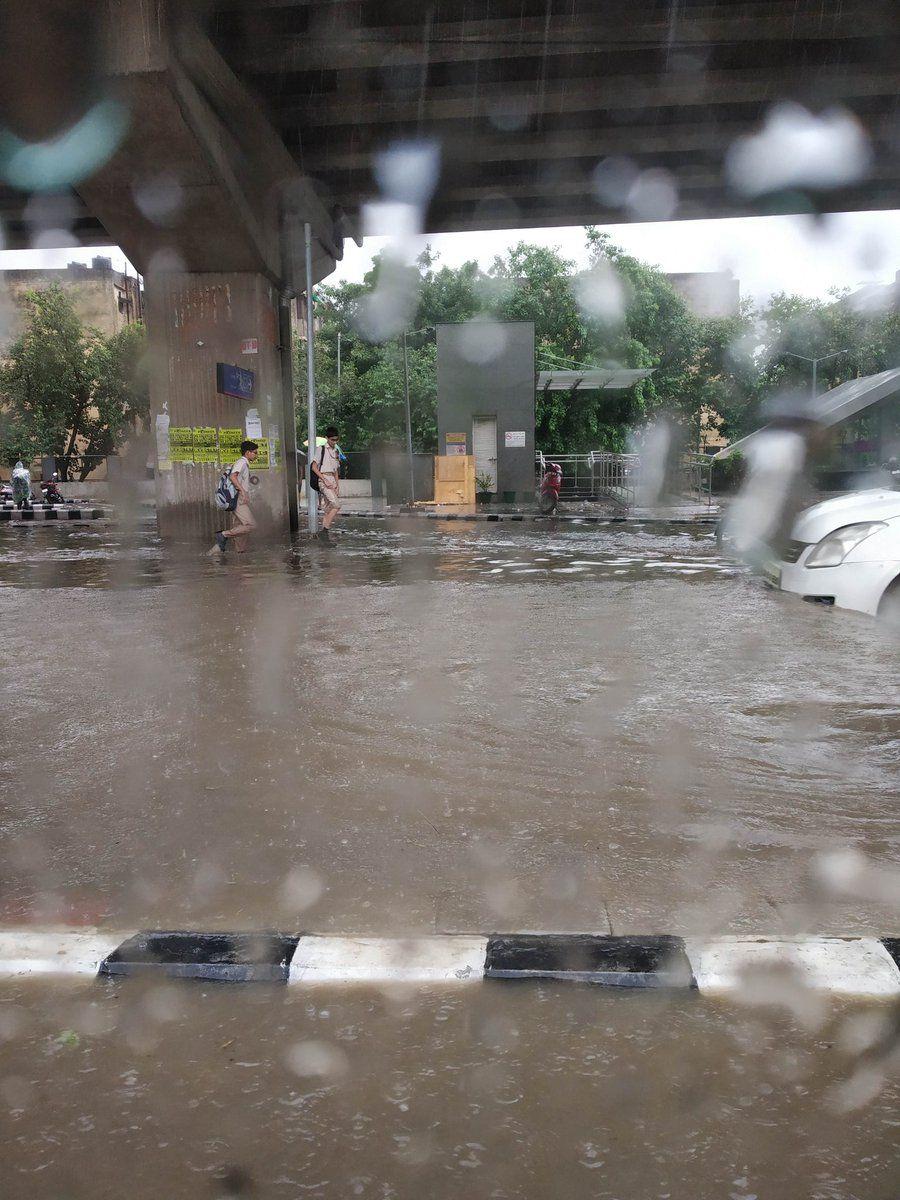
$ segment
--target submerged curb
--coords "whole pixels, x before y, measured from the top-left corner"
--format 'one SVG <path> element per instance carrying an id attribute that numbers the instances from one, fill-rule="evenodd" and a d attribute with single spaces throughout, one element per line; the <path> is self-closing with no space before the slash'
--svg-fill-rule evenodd
<path id="1" fill-rule="evenodd" d="M 811 990 L 872 998 L 900 996 L 900 937 L 725 937 L 710 939 L 683 938 L 672 935 L 618 936 L 583 933 L 456 934 L 403 938 L 386 938 L 255 932 L 145 931 L 128 935 L 81 929 L 39 930 L 0 930 L 0 977 L 55 976 L 183 978 L 234 983 L 259 982 L 293 984 L 367 984 L 555 980 L 631 989 L 699 990 L 704 993 L 746 993 L 749 986 L 784 973 Z"/>
<path id="2" fill-rule="evenodd" d="M 68 521 L 90 521 L 113 518 L 113 509 L 94 507 L 76 508 L 72 507 L 58 508 L 41 508 L 35 507 L 29 510 L 21 510 L 5 507 L 0 509 L 0 522 L 6 522 L 10 524 L 41 523 L 55 521 L 64 523 Z"/>
<path id="3" fill-rule="evenodd" d="M 716 525 L 720 521 L 718 516 L 703 516 L 691 517 L 556 515 L 508 513 L 442 513 L 413 511 L 381 512 L 347 510 L 344 515 L 347 519 L 384 520 L 402 520 L 408 518 L 437 521 L 482 522 L 498 522 L 502 521 L 523 523 L 546 522 L 576 524 L 613 524 Z"/>

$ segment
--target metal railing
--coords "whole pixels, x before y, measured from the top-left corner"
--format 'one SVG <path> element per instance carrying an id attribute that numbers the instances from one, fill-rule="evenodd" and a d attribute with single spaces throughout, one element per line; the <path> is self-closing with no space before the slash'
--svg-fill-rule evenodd
<path id="1" fill-rule="evenodd" d="M 594 483 L 591 465 L 591 454 L 566 454 L 547 456 L 537 451 L 536 462 L 538 485 L 549 461 L 558 463 L 562 469 L 562 486 L 560 492 L 560 499 L 585 499 L 594 497 Z"/>
<path id="2" fill-rule="evenodd" d="M 105 455 L 89 455 L 74 453 L 68 456 L 45 456 L 26 462 L 31 472 L 32 481 L 48 481 L 56 471 L 60 483 L 73 482 L 101 482 L 121 478 L 123 468 L 133 472 L 139 469 L 141 478 L 154 479 L 155 469 L 151 462 L 136 466 L 133 460 L 123 459 L 117 454 Z M 8 481 L 11 473 L 11 464 L 7 463 L 0 470 L 0 481 Z"/>
<path id="3" fill-rule="evenodd" d="M 536 453 L 536 469 L 539 482 L 549 462 L 558 462 L 563 472 L 563 481 L 560 499 L 598 499 L 611 500 L 628 512 L 651 500 L 646 494 L 648 484 L 641 455 L 636 453 L 618 453 L 594 451 L 587 454 L 557 455 L 548 456 L 541 452 Z M 653 489 L 661 494 L 652 497 L 654 502 L 666 503 L 679 502 L 712 505 L 712 458 L 703 455 L 689 454 L 674 459 L 668 464 L 663 480 Z"/>
<path id="4" fill-rule="evenodd" d="M 640 481 L 641 469 L 641 459 L 639 454 L 622 454 L 607 452 L 590 452 L 590 463 L 594 494 L 600 497 L 611 499 L 627 510 L 631 510 L 635 507 L 637 490 Z"/>
<path id="5" fill-rule="evenodd" d="M 690 497 L 698 504 L 705 503 L 708 507 L 712 505 L 712 481 L 713 461 L 711 456 L 695 454 L 690 454 L 682 457 L 679 464 L 676 478 L 677 494 Z"/>

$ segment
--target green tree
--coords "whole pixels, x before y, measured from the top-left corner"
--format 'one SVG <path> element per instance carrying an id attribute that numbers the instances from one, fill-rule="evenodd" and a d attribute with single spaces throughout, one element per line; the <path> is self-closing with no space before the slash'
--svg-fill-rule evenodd
<path id="1" fill-rule="evenodd" d="M 84 480 L 96 463 L 79 456 L 112 454 L 149 410 L 148 381 L 144 368 L 145 338 L 142 325 L 130 326 L 109 338 L 82 325 L 68 296 L 58 287 L 27 293 L 25 326 L 0 368 L 0 453 L 10 462 L 20 457 L 27 462 L 43 454 L 55 456 L 64 479 L 74 460 L 83 462 L 78 474 Z"/>
<path id="2" fill-rule="evenodd" d="M 402 442 L 406 434 L 400 337 L 371 342 L 359 333 L 369 306 L 399 304 L 409 323 L 408 353 L 414 445 L 419 451 L 436 449 L 435 324 L 482 316 L 535 323 L 535 369 L 615 366 L 651 369 L 651 375 L 625 392 L 538 392 L 536 399 L 536 444 L 548 453 L 627 448 L 630 431 L 663 413 L 681 426 L 687 443 L 697 446 L 701 415 L 706 413 L 732 440 L 764 423 L 764 401 L 787 387 L 808 387 L 809 366 L 789 356 L 787 350 L 809 356 L 847 347 L 852 352 L 821 365 L 821 388 L 900 363 L 900 314 L 859 314 L 842 294 L 825 301 L 778 295 L 759 311 L 746 302 L 735 317 L 708 319 L 697 318 L 660 270 L 625 253 L 604 232 L 587 227 L 588 268 L 581 272 L 556 250 L 521 242 L 482 272 L 473 261 L 455 269 L 441 266 L 430 248 L 408 269 L 377 258 L 362 283 L 318 288 L 316 310 L 321 327 L 316 346 L 320 421 L 338 423 L 347 446 L 362 448 L 381 438 Z M 305 437 L 305 351 L 301 345 L 297 368 L 301 442 Z M 337 333 L 342 339 L 341 387 L 337 387 Z"/>

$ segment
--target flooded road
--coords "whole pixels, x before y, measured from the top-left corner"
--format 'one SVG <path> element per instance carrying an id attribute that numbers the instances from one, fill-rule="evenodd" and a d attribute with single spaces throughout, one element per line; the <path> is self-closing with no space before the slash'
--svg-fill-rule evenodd
<path id="1" fill-rule="evenodd" d="M 571 986 L 537 985 L 409 993 L 184 986 L 143 987 L 135 983 L 35 993 L 34 985 L 2 997 L 0 1027 L 7 1035 L 1 1091 L 6 1129 L 4 1200 L 58 1200 L 62 1197 L 339 1197 L 532 1200 L 537 1197 L 614 1200 L 895 1200 L 898 1174 L 898 1084 L 860 1067 L 854 1050 L 879 1015 L 831 1006 L 811 1030 L 782 1016 L 657 995 L 613 994 Z"/>
<path id="2" fill-rule="evenodd" d="M 222 562 L 162 548 L 152 534 L 44 529 L 6 530 L 0 549 L 3 711 L 0 922 L 372 933 L 561 929 L 654 933 L 896 933 L 900 724 L 896 641 L 874 621 L 769 592 L 719 554 L 709 528 L 379 526 L 349 522 L 335 548 L 302 545 L 295 556 L 264 549 Z M 3 1200 L 97 1197 L 466 1197 L 631 1200 L 895 1200 L 899 1166 L 896 1068 L 870 1050 L 891 1037 L 889 1009 L 840 1008 L 793 996 L 792 1011 L 546 983 L 398 990 L 28 982 L 0 985 L 0 1111 L 6 1130 Z M 836 886 L 829 854 L 863 853 L 881 883 L 856 890 Z"/>
<path id="3" fill-rule="evenodd" d="M 151 534 L 33 529 L 6 532 L 0 556 L 0 617 L 3 623 L 3 869 L 0 917 L 5 925 L 47 920 L 159 926 L 268 927 L 377 933 L 539 928 L 634 932 L 894 932 L 897 905 L 821 891 L 817 854 L 855 847 L 883 867 L 897 867 L 900 725 L 897 642 L 876 621 L 850 613 L 825 611 L 765 590 L 718 554 L 710 528 L 472 528 L 416 522 L 389 531 L 359 522 L 332 548 L 306 545 L 293 558 L 267 548 L 222 562 L 164 551 Z"/>

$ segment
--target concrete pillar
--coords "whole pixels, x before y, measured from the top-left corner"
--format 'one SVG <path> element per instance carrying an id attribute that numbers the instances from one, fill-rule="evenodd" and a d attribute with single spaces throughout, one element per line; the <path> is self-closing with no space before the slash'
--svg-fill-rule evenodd
<path id="1" fill-rule="evenodd" d="M 221 470 L 238 456 L 233 443 L 219 449 L 218 461 L 183 461 L 187 459 L 210 458 L 210 434 L 195 439 L 193 451 L 185 452 L 179 430 L 215 430 L 222 443 L 221 431 L 241 430 L 241 436 L 268 440 L 268 468 L 259 461 L 252 472 L 259 482 L 252 487 L 254 512 L 263 532 L 281 536 L 296 526 L 297 484 L 289 468 L 296 454 L 291 395 L 285 395 L 278 291 L 268 279 L 257 273 L 166 272 L 148 276 L 146 283 L 147 324 L 152 358 L 151 391 L 152 424 L 157 446 L 157 502 L 160 534 L 179 539 L 213 538 L 216 529 L 224 527 L 226 515 L 214 506 L 213 496 Z M 217 384 L 217 363 L 253 372 L 253 395 L 243 399 L 220 393 Z M 262 434 L 255 437 L 254 424 L 258 421 Z"/>

